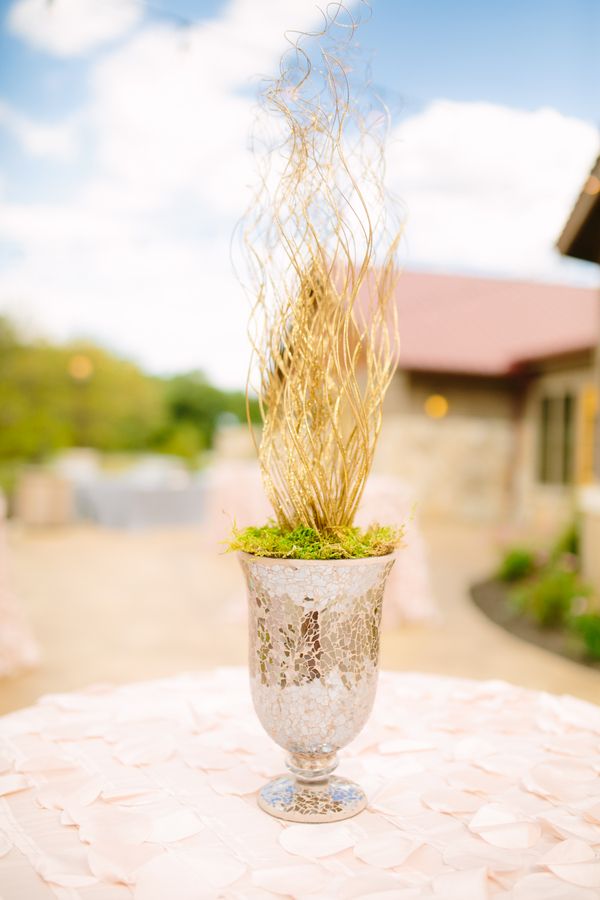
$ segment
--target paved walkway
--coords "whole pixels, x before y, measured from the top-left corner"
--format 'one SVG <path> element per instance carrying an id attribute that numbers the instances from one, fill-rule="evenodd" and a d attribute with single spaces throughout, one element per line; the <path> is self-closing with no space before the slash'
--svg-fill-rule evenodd
<path id="1" fill-rule="evenodd" d="M 243 587 L 235 558 L 217 553 L 200 530 L 190 529 L 128 533 L 84 527 L 53 531 L 23 531 L 13 526 L 10 537 L 13 582 L 43 650 L 42 667 L 21 677 L 0 682 L 0 713 L 30 704 L 42 693 L 73 689 L 98 681 L 122 682 L 246 661 L 246 633 L 241 594 Z M 580 696 L 600 703 L 600 674 L 552 655 L 507 634 L 485 618 L 468 600 L 467 584 L 491 571 L 497 560 L 496 542 L 485 529 L 434 525 L 426 527 L 435 592 L 444 618 L 439 626 L 409 626 L 383 634 L 382 663 L 386 668 L 418 670 L 479 678 L 500 678 L 535 688 Z"/>

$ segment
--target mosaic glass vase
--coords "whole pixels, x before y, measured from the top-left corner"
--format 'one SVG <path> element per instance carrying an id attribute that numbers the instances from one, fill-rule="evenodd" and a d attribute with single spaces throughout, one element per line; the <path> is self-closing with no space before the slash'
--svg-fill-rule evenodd
<path id="1" fill-rule="evenodd" d="M 261 558 L 240 552 L 240 562 L 246 578 L 249 604 L 249 669 L 252 698 L 260 722 L 273 740 L 287 752 L 286 761 L 289 773 L 273 779 L 260 790 L 258 802 L 261 808 L 275 817 L 298 822 L 333 822 L 354 816 L 366 806 L 366 796 L 357 784 L 332 774 L 337 766 L 337 752 L 359 734 L 371 711 L 377 687 L 382 600 L 387 577 L 394 562 L 394 555 L 350 560 L 318 561 Z"/>

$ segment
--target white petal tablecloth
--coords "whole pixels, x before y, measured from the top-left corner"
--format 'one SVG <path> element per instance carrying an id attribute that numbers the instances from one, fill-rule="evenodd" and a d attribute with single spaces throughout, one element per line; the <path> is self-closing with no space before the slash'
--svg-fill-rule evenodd
<path id="1" fill-rule="evenodd" d="M 265 779 L 282 770 L 282 754 L 262 731 L 252 711 L 244 670 L 225 669 L 214 672 L 46 697 L 35 706 L 0 719 L 0 897 L 4 900 L 78 900 L 207 900 L 211 898 L 360 898 L 364 900 L 481 900 L 498 897 L 513 900 L 596 900 L 600 895 L 600 708 L 572 698 L 536 693 L 497 682 L 476 682 L 415 674 L 383 673 L 374 715 L 357 740 L 343 754 L 340 772 L 358 780 L 370 795 L 370 808 L 354 819 L 330 825 L 285 824 L 269 817 L 256 807 L 256 791 Z"/>

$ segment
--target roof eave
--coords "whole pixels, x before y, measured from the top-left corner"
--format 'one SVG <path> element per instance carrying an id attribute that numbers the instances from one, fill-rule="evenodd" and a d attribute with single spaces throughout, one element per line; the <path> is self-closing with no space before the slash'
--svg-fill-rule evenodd
<path id="1" fill-rule="evenodd" d="M 556 245 L 562 255 L 600 264 L 600 233 L 596 236 L 597 231 L 600 227 L 600 156 L 593 167 L 584 187 L 578 197 Z"/>
<path id="2" fill-rule="evenodd" d="M 443 365 L 433 362 L 408 360 L 404 362 L 400 359 L 397 367 L 399 371 L 412 372 L 461 377 L 474 377 L 495 380 L 519 378 L 530 374 L 531 368 L 543 363 L 555 360 L 567 359 L 593 353 L 596 346 L 591 342 L 585 342 L 564 348 L 544 351 L 522 358 L 516 358 L 498 366 L 485 368 L 481 367 L 475 368 L 449 364 Z"/>

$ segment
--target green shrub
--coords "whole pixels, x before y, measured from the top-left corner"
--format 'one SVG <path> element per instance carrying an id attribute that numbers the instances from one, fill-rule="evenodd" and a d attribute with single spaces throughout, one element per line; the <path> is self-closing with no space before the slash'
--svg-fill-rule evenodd
<path id="1" fill-rule="evenodd" d="M 505 555 L 498 569 L 497 576 L 501 581 L 508 582 L 514 582 L 522 579 L 531 574 L 535 568 L 535 556 L 533 552 L 528 549 L 515 547 L 508 550 Z"/>
<path id="2" fill-rule="evenodd" d="M 561 568 L 548 568 L 542 572 L 536 580 L 524 586 L 512 596 L 516 606 L 543 627 L 556 627 L 566 623 L 571 612 L 575 600 L 587 596 L 590 592 L 589 588 L 581 582 L 577 574 L 572 571 Z"/>
<path id="3" fill-rule="evenodd" d="M 374 525 L 365 531 L 355 527 L 341 527 L 319 532 L 309 527 L 300 526 L 290 531 L 282 529 L 272 522 L 262 527 L 250 527 L 240 530 L 234 528 L 228 549 L 232 551 L 242 551 L 261 557 L 303 559 L 314 560 L 361 558 L 386 555 L 400 546 L 403 532 L 402 528 Z"/>
<path id="4" fill-rule="evenodd" d="M 574 521 L 562 532 L 551 551 L 551 559 L 556 560 L 560 559 L 563 555 L 569 555 L 578 558 L 580 554 L 580 534 L 579 523 Z"/>
<path id="5" fill-rule="evenodd" d="M 600 613 L 596 612 L 590 612 L 583 614 L 574 616 L 570 619 L 569 624 L 571 631 L 579 637 L 583 642 L 586 654 L 591 659 L 596 660 L 600 660 Z"/>

